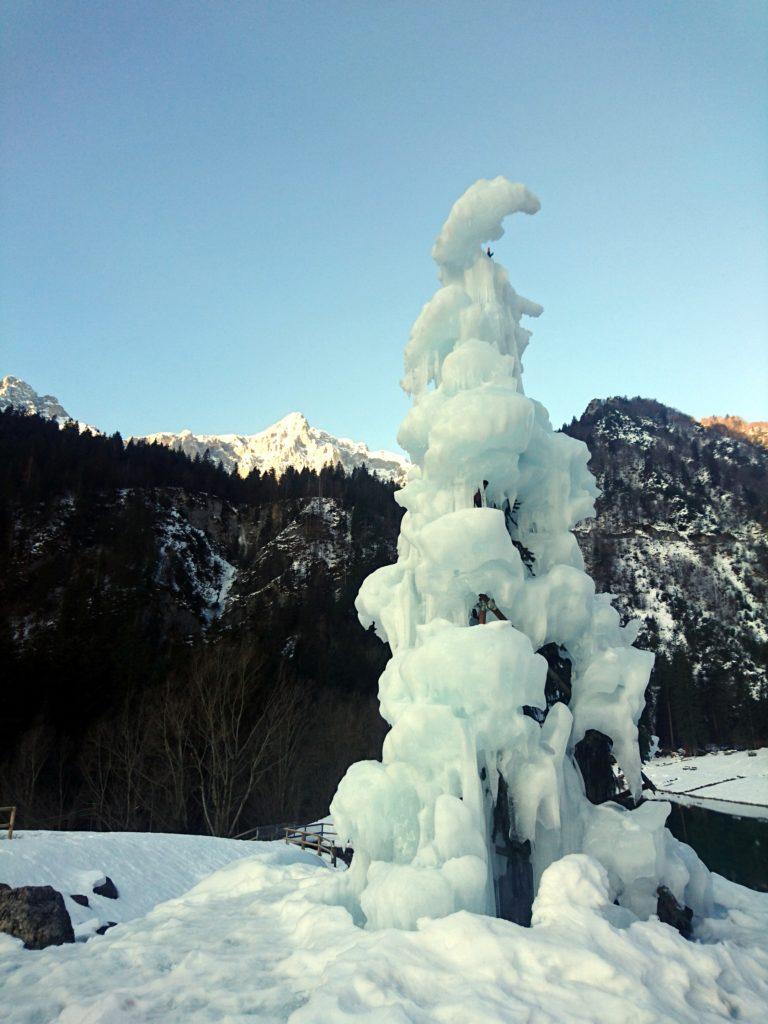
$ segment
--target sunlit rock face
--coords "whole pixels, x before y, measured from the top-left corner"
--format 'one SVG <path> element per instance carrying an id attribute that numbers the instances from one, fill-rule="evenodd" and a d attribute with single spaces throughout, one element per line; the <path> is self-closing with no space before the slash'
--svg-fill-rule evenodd
<path id="1" fill-rule="evenodd" d="M 71 419 L 68 413 L 53 395 L 40 395 L 28 384 L 20 378 L 10 375 L 5 375 L 0 381 L 0 411 L 10 407 L 19 411 L 38 415 L 64 423 Z"/>
<path id="2" fill-rule="evenodd" d="M 641 789 L 637 730 L 653 656 L 633 647 L 637 624 L 622 627 L 608 595 L 596 594 L 572 531 L 578 521 L 593 514 L 596 489 L 585 444 L 553 429 L 544 406 L 523 394 L 522 357 L 530 337 L 522 318 L 540 316 L 542 307 L 517 294 L 487 245 L 503 235 L 502 221 L 512 213 L 536 214 L 540 202 L 526 187 L 500 178 L 478 181 L 456 202 L 433 247 L 441 286 L 417 318 L 405 350 L 404 388 L 414 400 L 397 437 L 414 462 L 405 485 L 395 496 L 404 509 L 396 563 L 380 569 L 365 580 L 356 603 L 361 622 L 390 644 L 392 656 L 378 686 L 382 713 L 391 726 L 380 761 L 354 764 L 340 783 L 331 810 L 338 832 L 355 847 L 354 865 L 332 892 L 369 928 L 414 928 L 421 917 L 440 917 L 462 909 L 529 922 L 531 904 L 544 869 L 567 853 L 588 852 L 606 868 L 614 897 L 631 912 L 645 917 L 654 912 L 660 883 L 691 907 L 706 903 L 707 875 L 701 864 L 663 830 L 668 804 L 644 805 L 636 810 L 589 801 L 575 751 L 587 735 L 600 735 L 623 773 L 631 805 Z M 569 669 L 559 688 L 548 679 L 556 665 Z M 597 770 L 612 770 L 605 757 Z"/>

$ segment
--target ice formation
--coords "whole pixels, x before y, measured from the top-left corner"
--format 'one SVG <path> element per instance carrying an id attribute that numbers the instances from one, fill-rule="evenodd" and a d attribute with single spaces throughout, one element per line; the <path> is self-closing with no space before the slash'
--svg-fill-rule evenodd
<path id="1" fill-rule="evenodd" d="M 524 186 L 500 178 L 478 181 L 456 202 L 432 250 L 442 285 L 418 316 L 406 347 L 404 388 L 414 400 L 398 436 L 415 465 L 396 500 L 405 508 L 396 561 L 366 578 L 356 602 L 360 619 L 391 646 L 392 656 L 380 680 L 381 713 L 390 725 L 381 760 L 355 763 L 342 780 L 330 808 L 338 831 L 354 845 L 355 857 L 336 894 L 368 928 L 414 928 L 418 919 L 469 910 L 527 923 L 540 878 L 549 865 L 570 853 L 585 853 L 599 860 L 609 875 L 612 899 L 643 918 L 656 911 L 658 886 L 666 885 L 680 903 L 706 913 L 710 877 L 691 850 L 678 844 L 664 827 L 669 804 L 647 802 L 634 809 L 590 798 L 590 772 L 609 772 L 614 758 L 628 784 L 630 806 L 642 791 L 637 728 L 653 656 L 632 646 L 638 624 L 621 625 L 609 595 L 596 594 L 571 529 L 592 512 L 596 490 L 585 444 L 553 430 L 545 407 L 523 394 L 521 358 L 530 338 L 520 319 L 539 316 L 543 308 L 516 293 L 484 244 L 503 235 L 502 220 L 512 212 L 537 213 L 540 201 Z"/>

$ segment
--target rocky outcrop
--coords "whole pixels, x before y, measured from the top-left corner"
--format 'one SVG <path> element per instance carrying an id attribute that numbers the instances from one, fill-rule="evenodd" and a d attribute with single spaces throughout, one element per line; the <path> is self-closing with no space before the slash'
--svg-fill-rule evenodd
<path id="1" fill-rule="evenodd" d="M 29 886 L 13 888 L 0 883 L 0 931 L 22 940 L 25 948 L 37 950 L 53 945 L 74 942 L 74 934 L 70 918 L 65 906 L 62 894 L 49 886 Z"/>
<path id="2" fill-rule="evenodd" d="M 708 416 L 700 421 L 702 425 L 754 443 L 768 447 L 768 422 L 764 421 L 749 422 L 738 416 Z"/>

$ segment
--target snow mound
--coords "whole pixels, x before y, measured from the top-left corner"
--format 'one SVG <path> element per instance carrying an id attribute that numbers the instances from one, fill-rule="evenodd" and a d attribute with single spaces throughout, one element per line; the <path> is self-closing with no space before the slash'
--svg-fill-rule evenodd
<path id="1" fill-rule="evenodd" d="M 531 929 L 466 911 L 419 923 L 417 930 L 361 931 L 344 909 L 321 903 L 322 881 L 335 875 L 315 857 L 281 843 L 242 843 L 249 855 L 220 869 L 186 893 L 86 944 L 29 952 L 16 940 L 0 937 L 0 985 L 8 1024 L 43 1021 L 61 1024 L 207 1024 L 245 1020 L 297 1024 L 368 1022 L 375 1024 L 450 1022 L 485 1024 L 489 1021 L 610 1024 L 629 1019 L 644 1024 L 666 1021 L 699 1024 L 731 1020 L 762 1022 L 768 991 L 768 897 L 716 879 L 717 914 L 701 922 L 698 942 L 690 943 L 656 919 L 639 923 L 611 903 L 606 871 L 585 855 L 571 855 L 551 865 L 542 877 Z M 165 856 L 192 837 L 148 837 L 131 855 L 147 855 L 158 838 Z M 210 841 L 196 837 L 198 857 Z M 70 852 L 81 838 L 69 837 Z"/>

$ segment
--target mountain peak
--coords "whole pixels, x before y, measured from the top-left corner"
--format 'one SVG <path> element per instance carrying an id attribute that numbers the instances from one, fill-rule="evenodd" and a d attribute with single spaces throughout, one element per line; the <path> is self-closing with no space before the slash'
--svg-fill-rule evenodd
<path id="1" fill-rule="evenodd" d="M 22 379 L 12 375 L 5 375 L 0 382 L 0 410 L 11 407 L 30 414 L 37 414 L 48 419 L 54 419 L 61 423 L 68 422 L 71 418 L 55 396 L 49 395 L 40 395 L 26 382 Z"/>
<path id="2" fill-rule="evenodd" d="M 262 433 L 277 433 L 281 432 L 289 434 L 296 434 L 304 432 L 311 429 L 307 418 L 301 412 L 292 412 L 283 417 Z"/>

